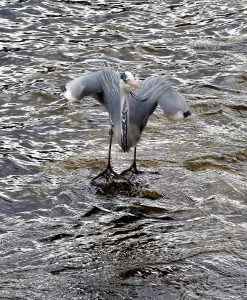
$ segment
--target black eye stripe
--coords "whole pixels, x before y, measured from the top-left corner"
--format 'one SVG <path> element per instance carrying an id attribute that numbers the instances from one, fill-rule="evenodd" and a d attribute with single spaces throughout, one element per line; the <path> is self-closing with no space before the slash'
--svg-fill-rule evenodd
<path id="1" fill-rule="evenodd" d="M 121 72 L 123 73 L 120 73 L 120 77 L 122 80 L 127 81 L 127 76 L 125 72 Z"/>

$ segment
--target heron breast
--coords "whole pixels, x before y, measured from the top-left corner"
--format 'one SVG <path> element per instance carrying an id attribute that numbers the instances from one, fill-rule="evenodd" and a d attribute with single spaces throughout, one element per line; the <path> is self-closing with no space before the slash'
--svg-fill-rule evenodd
<path id="1" fill-rule="evenodd" d="M 126 102 L 125 100 L 122 108 L 121 119 L 121 146 L 124 152 L 127 152 L 128 150 L 128 106 Z"/>

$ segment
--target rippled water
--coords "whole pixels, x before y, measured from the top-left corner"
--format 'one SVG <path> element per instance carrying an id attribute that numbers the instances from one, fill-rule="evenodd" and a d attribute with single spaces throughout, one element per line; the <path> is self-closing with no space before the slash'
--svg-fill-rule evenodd
<path id="1" fill-rule="evenodd" d="M 246 1 L 187 1 L 44 1 L 30 0 L 10 1 L 0 0 L 0 71 L 1 75 L 0 92 L 0 169 L 0 299 L 198 299 L 246 299 L 247 277 L 246 216 L 247 104 L 247 56 Z M 70 107 L 60 93 L 59 86 L 79 74 L 99 69 L 101 61 L 109 61 L 115 68 L 131 70 L 139 79 L 156 74 L 162 75 L 184 94 L 193 112 L 193 117 L 183 122 L 173 123 L 165 119 L 158 108 L 152 117 L 138 147 L 138 165 L 145 172 L 135 180 L 141 184 L 140 191 L 130 197 L 117 190 L 112 193 L 100 193 L 89 181 L 105 166 L 108 137 L 108 116 L 93 99 L 88 98 L 76 107 Z M 133 153 L 125 154 L 114 144 L 113 151 L 113 166 L 119 172 L 130 164 Z"/>

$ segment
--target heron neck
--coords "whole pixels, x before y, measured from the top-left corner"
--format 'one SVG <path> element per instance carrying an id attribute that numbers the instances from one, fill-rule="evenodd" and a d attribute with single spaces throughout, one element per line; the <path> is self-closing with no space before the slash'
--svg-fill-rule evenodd
<path id="1" fill-rule="evenodd" d="M 129 93 L 122 89 L 120 89 L 120 98 L 121 106 L 120 104 L 121 110 L 120 114 L 121 116 L 121 146 L 124 152 L 128 151 L 128 136 L 129 118 Z"/>
<path id="2" fill-rule="evenodd" d="M 125 101 L 129 104 L 129 101 L 130 93 L 121 83 L 120 86 L 120 100 L 121 106 L 123 105 Z"/>
<path id="3" fill-rule="evenodd" d="M 123 88 L 120 88 L 120 109 L 122 113 L 123 111 L 123 109 L 127 110 L 127 117 L 129 118 L 129 108 L 130 104 L 129 106 L 130 95 L 129 91 L 125 91 L 127 90 Z"/>

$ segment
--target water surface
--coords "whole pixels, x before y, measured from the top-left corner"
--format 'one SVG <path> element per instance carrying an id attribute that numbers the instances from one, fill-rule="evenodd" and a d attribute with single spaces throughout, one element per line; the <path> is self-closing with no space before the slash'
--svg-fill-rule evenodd
<path id="1" fill-rule="evenodd" d="M 0 221 L 0 299 L 232 299 L 245 299 L 247 280 L 246 223 L 247 117 L 247 50 L 246 5 L 245 1 L 112 1 L 10 1 L 0 0 L 0 91 Z M 102 193 L 89 182 L 105 166 L 108 144 L 108 115 L 90 96 L 76 106 L 68 105 L 58 89 L 60 85 L 83 73 L 98 70 L 102 61 L 107 61 L 120 70 L 130 70 L 140 79 L 153 75 L 162 75 L 185 96 L 194 116 L 183 122 L 174 123 L 166 120 L 159 108 L 151 117 L 138 148 L 138 167 L 145 172 L 135 179 L 141 186 L 133 195 L 118 190 Z M 131 164 L 133 152 L 123 154 L 117 144 L 113 146 L 113 167 L 119 172 Z"/>

